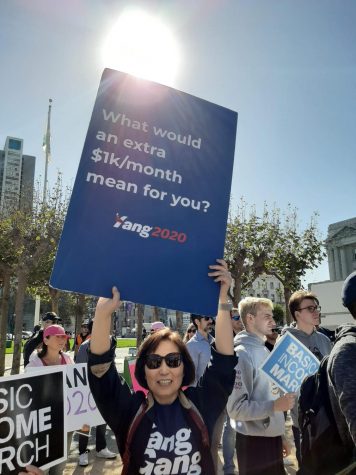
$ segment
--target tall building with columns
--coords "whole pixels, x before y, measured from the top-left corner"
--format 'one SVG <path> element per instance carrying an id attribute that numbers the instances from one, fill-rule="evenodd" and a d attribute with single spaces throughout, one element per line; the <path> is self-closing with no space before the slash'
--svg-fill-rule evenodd
<path id="1" fill-rule="evenodd" d="M 330 280 L 326 281 L 313 283 L 309 284 L 309 289 L 317 295 L 321 306 L 321 325 L 333 330 L 340 325 L 347 323 L 354 323 L 352 316 L 342 304 L 341 294 L 343 282 L 348 275 L 356 270 L 356 217 L 329 225 L 327 238 L 325 242 L 327 251 Z"/>
<path id="2" fill-rule="evenodd" d="M 356 218 L 350 219 L 331 224 L 328 228 L 328 235 L 326 241 L 326 246 L 328 257 L 329 272 L 331 281 L 339 281 L 343 280 L 351 273 L 356 270 Z"/>

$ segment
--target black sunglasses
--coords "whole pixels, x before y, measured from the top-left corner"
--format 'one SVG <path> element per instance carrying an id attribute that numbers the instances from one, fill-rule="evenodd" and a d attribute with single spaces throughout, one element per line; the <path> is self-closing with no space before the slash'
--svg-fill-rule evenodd
<path id="1" fill-rule="evenodd" d="M 182 357 L 181 353 L 170 353 L 164 356 L 161 356 L 157 354 L 151 354 L 147 355 L 145 359 L 145 363 L 148 369 L 158 369 L 161 365 L 163 360 L 165 360 L 166 365 L 170 368 L 175 368 L 179 367 L 182 362 Z"/>
<path id="2" fill-rule="evenodd" d="M 188 332 L 186 333 L 196 333 L 196 329 L 190 329 L 186 331 Z"/>
<path id="3" fill-rule="evenodd" d="M 238 321 L 240 320 L 240 316 L 239 315 L 235 315 L 231 317 L 233 319 L 231 320 Z"/>

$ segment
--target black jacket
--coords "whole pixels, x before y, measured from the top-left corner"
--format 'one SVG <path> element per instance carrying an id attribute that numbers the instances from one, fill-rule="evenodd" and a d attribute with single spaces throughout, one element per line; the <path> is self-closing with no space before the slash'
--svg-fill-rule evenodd
<path id="1" fill-rule="evenodd" d="M 341 438 L 345 446 L 349 448 L 351 453 L 356 447 L 356 378 L 354 372 L 356 361 L 356 326 L 351 324 L 346 324 L 337 328 L 336 333 L 336 342 L 329 356 L 328 363 L 329 385 L 329 395 L 335 418 Z"/>
<path id="2" fill-rule="evenodd" d="M 235 373 L 234 369 L 237 363 L 236 354 L 229 356 L 218 354 L 212 346 L 212 353 L 211 362 L 197 387 L 190 387 L 180 394 L 179 398 L 187 421 L 198 442 L 202 460 L 202 474 L 207 475 L 215 475 L 214 466 L 211 455 L 209 443 L 205 444 L 202 427 L 197 422 L 196 413 L 200 414 L 207 430 L 207 439 L 211 441 L 215 427 L 218 418 L 225 409 L 228 397 L 232 391 L 235 379 Z M 133 420 L 146 398 L 143 392 L 132 393 L 123 378 L 117 374 L 114 358 L 116 344 L 113 342 L 110 350 L 103 355 L 96 355 L 89 353 L 88 371 L 90 387 L 98 408 L 106 422 L 114 432 L 121 457 L 124 461 L 127 436 Z M 134 434 L 129 448 L 130 458 L 123 472 L 129 475 L 136 475 L 139 469 L 138 462 L 142 460 L 142 456 L 146 448 L 154 421 L 153 398 L 149 396 L 146 402 L 145 413 L 140 422 L 139 427 Z"/>
<path id="3" fill-rule="evenodd" d="M 26 342 L 23 349 L 24 367 L 26 367 L 29 362 L 29 359 L 34 350 L 42 343 L 43 343 L 43 329 L 41 329 L 34 335 L 29 339 Z"/>

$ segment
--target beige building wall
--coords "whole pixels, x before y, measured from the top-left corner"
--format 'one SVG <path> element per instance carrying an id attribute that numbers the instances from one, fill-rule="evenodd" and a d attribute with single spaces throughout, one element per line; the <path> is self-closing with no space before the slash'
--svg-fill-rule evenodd
<path id="1" fill-rule="evenodd" d="M 319 300 L 321 307 L 321 325 L 333 330 L 339 325 L 347 323 L 354 323 L 354 320 L 348 311 L 342 304 L 341 297 L 341 293 L 343 282 L 343 280 L 339 281 L 328 281 L 317 283 L 312 283 L 310 286 L 310 290 L 316 294 Z"/>

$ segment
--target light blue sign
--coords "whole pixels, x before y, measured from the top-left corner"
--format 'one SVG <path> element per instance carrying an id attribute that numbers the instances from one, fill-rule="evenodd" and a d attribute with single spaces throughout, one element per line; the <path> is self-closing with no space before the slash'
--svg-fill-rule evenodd
<path id="1" fill-rule="evenodd" d="M 308 349 L 296 338 L 288 332 L 286 332 L 269 356 L 260 369 L 280 388 L 286 393 L 298 391 L 305 377 L 313 374 L 318 370 L 320 363 L 313 353 Z"/>

